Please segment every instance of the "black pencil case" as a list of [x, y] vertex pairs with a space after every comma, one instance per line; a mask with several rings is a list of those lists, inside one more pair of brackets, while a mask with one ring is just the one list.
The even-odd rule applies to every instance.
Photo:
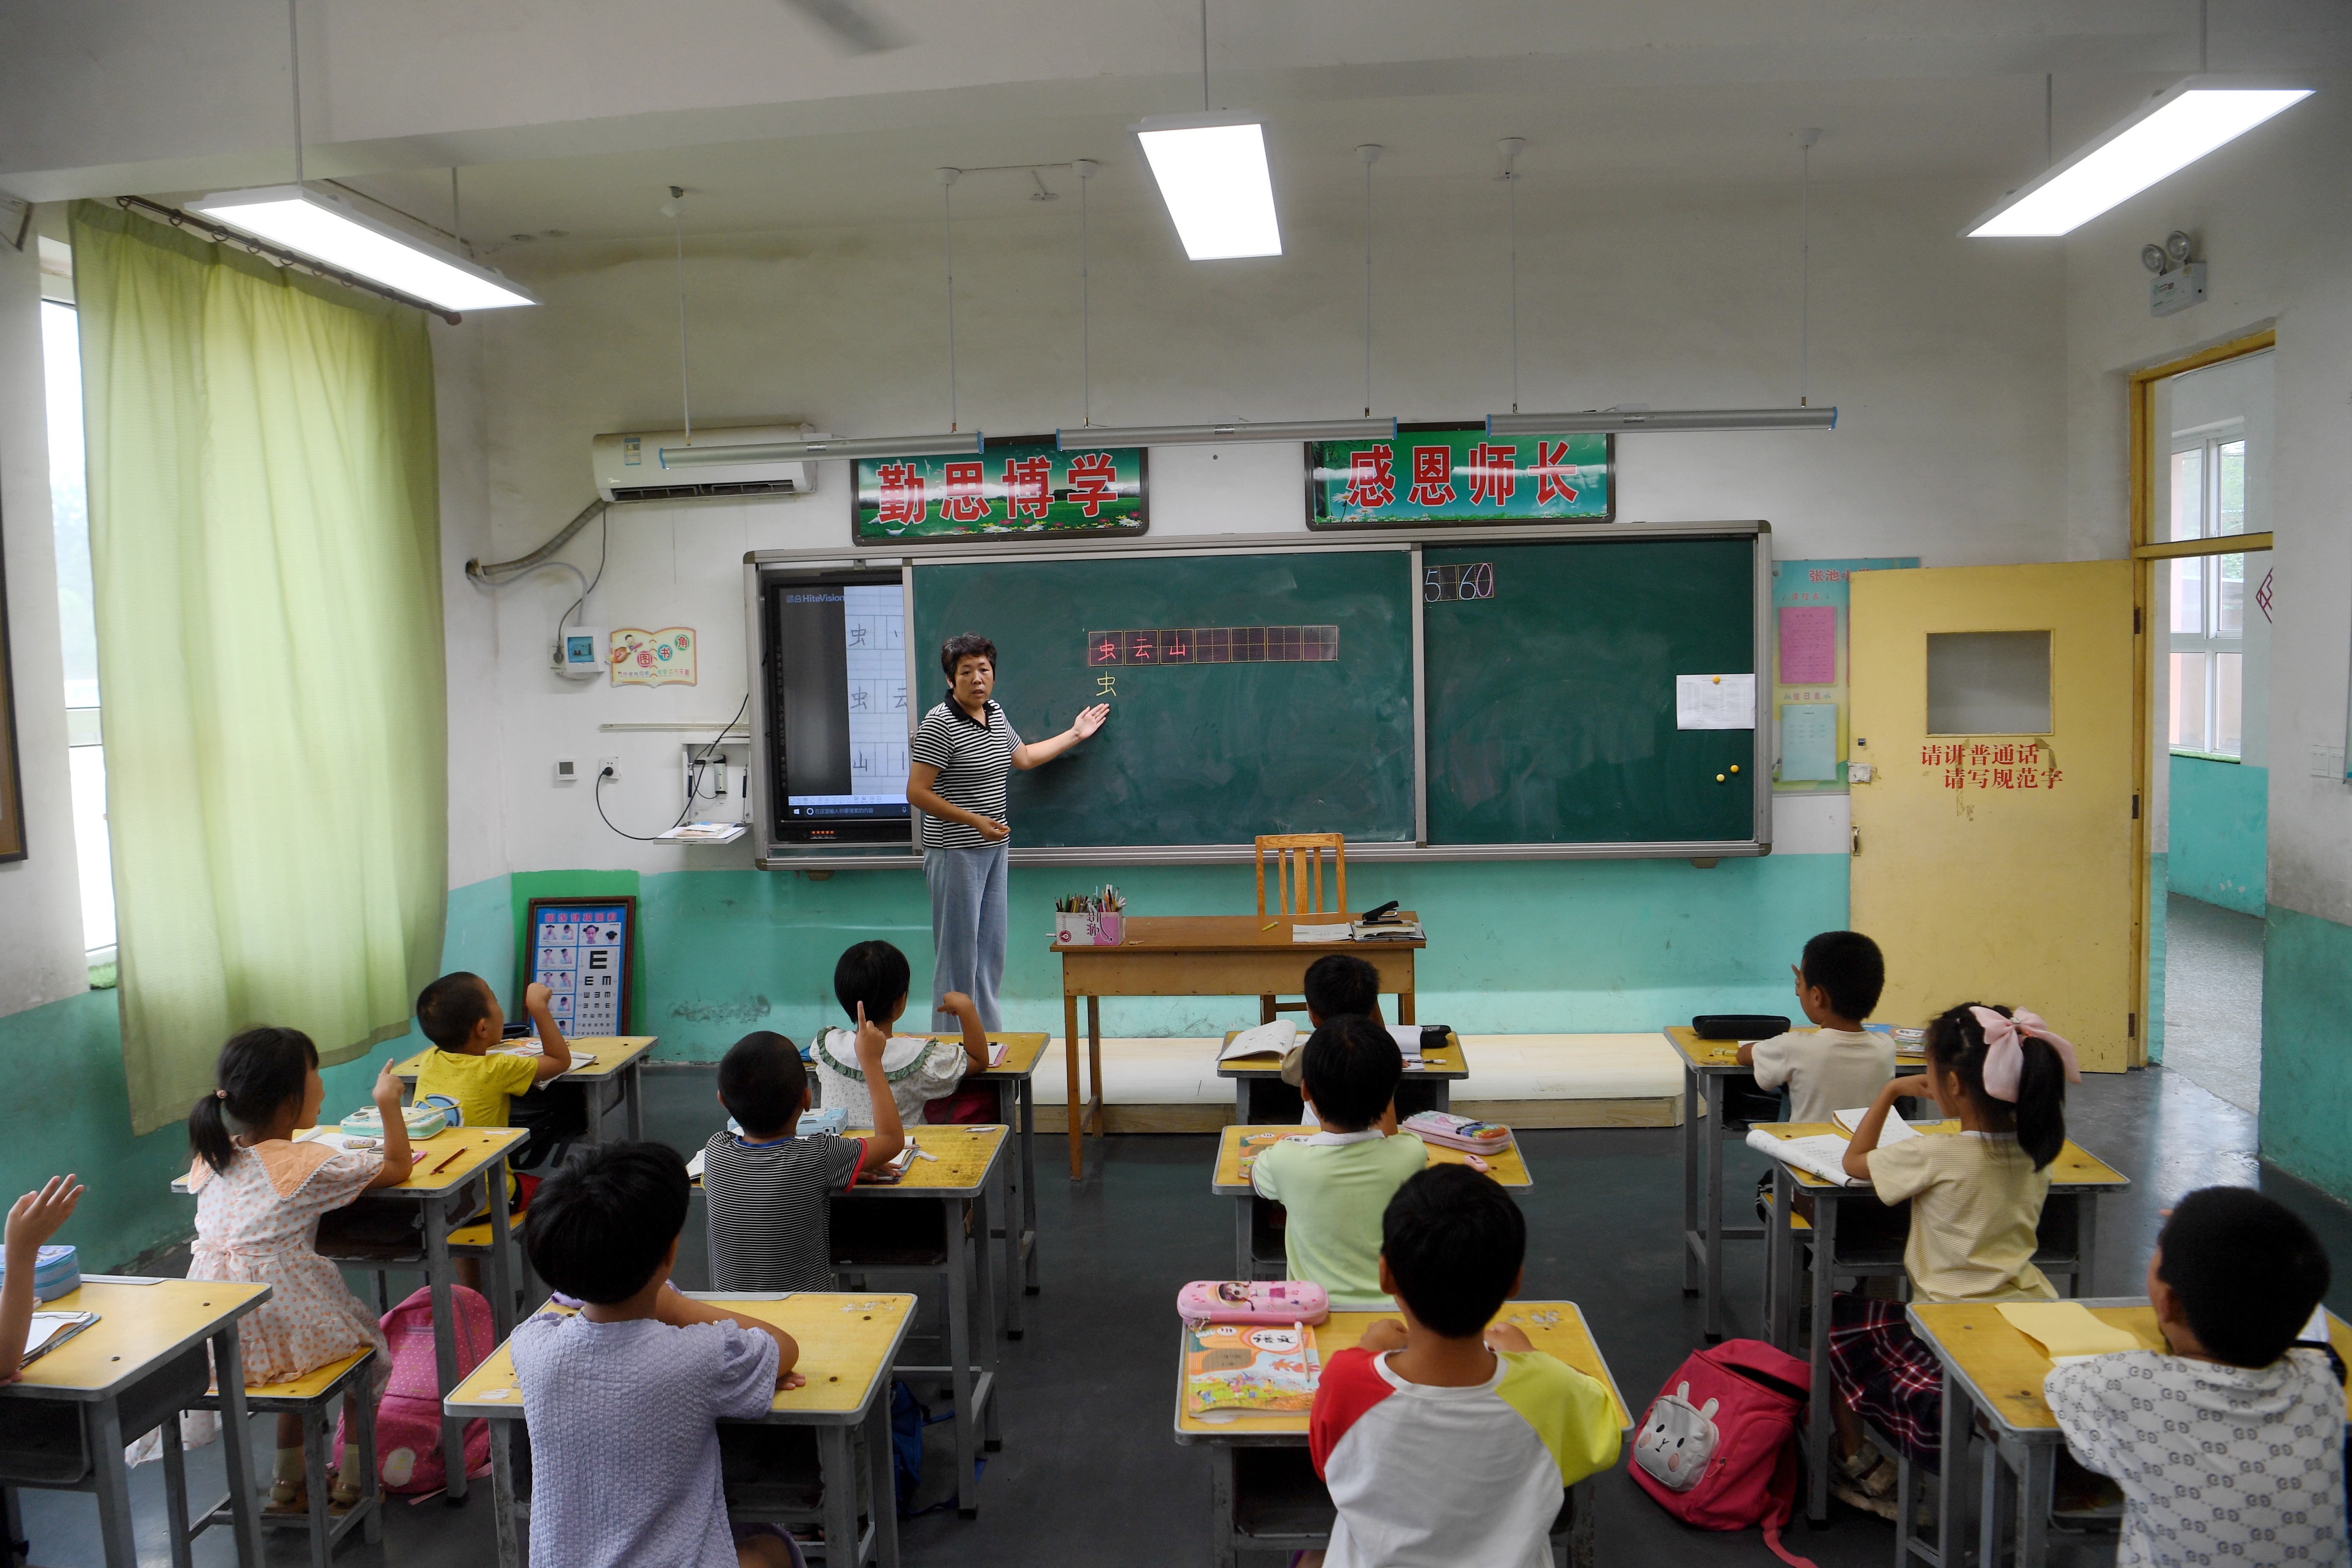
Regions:
[[1712, 1040], [1733, 1039], [1746, 1040], [1769, 1038], [1789, 1031], [1790, 1020], [1785, 1016], [1759, 1015], [1712, 1015], [1695, 1016], [1690, 1023], [1693, 1032], [1701, 1038]]

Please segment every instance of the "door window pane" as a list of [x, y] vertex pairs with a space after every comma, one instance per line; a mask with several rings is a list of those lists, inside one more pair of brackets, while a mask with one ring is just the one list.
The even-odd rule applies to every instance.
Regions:
[[2195, 751], [2210, 751], [2206, 731], [2207, 655], [2200, 652], [2176, 652], [2171, 655], [2170, 683], [2171, 716], [2169, 743], [2172, 748]]
[[2171, 482], [2171, 539], [2194, 539], [2203, 535], [2204, 472], [2202, 447], [2173, 454]]
[[2242, 679], [2243, 654], [2218, 653], [2213, 656], [2214, 708], [2216, 736], [2212, 751], [2235, 758], [2242, 755]]
[[2247, 443], [2243, 438], [2220, 444], [2218, 454], [2217, 512], [2219, 525], [2215, 531], [2222, 535], [2241, 534], [2246, 531], [2246, 509], [2245, 488]]
[[2232, 554], [2219, 558], [2219, 580], [2216, 585], [2215, 614], [2215, 636], [2227, 637], [2242, 637], [2244, 632], [2245, 555]]
[[2199, 635], [2205, 630], [2204, 585], [2207, 563], [2204, 557], [2187, 557], [2171, 562], [2171, 630], [2175, 633]]
[[2051, 731], [2051, 634], [2045, 630], [2030, 631], [1927, 634], [1927, 731], [1932, 734], [2045, 734]]

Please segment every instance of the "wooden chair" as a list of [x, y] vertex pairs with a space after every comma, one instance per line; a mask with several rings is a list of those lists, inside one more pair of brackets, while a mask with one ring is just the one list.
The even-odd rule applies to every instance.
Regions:
[[[1260, 835], [1255, 840], [1258, 916], [1293, 916], [1328, 913], [1337, 915], [1348, 912], [1344, 837], [1336, 833]], [[1261, 996], [1261, 1022], [1271, 1022], [1281, 1011], [1305, 1011], [1305, 1001], [1286, 1002], [1270, 994]], [[1331, 852], [1334, 867], [1333, 902], [1324, 903], [1323, 853]], [[1276, 904], [1269, 910], [1266, 894], [1266, 858], [1271, 852], [1276, 863]]]

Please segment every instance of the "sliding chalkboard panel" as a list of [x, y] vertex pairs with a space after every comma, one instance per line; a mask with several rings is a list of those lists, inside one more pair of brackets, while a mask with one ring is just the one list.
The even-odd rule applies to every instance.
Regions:
[[1014, 847], [1242, 845], [1266, 832], [1341, 831], [1350, 842], [1412, 840], [1414, 788], [1412, 572], [1402, 548], [1160, 556], [1113, 555], [915, 565], [909, 639], [917, 650], [919, 710], [944, 697], [935, 650], [947, 635], [977, 630], [1000, 649], [998, 699], [1024, 739], [1044, 740], [1067, 726], [1077, 709], [1102, 699], [1112, 711], [1102, 731], [1055, 763], [1013, 777], [1010, 804]]
[[1433, 845], [1669, 843], [1755, 839], [1755, 731], [1677, 729], [1675, 676], [1755, 672], [1756, 538], [1630, 540], [1431, 546], [1423, 553], [1429, 841]]

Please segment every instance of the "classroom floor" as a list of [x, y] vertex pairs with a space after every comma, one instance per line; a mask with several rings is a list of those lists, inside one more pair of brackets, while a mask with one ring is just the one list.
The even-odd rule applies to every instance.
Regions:
[[2175, 893], [2168, 896], [2165, 922], [2164, 1022], [2163, 1054], [2166, 1067], [2251, 1114], [2258, 1112], [2261, 1088], [2263, 920]]
[[[909, 1564], [1205, 1564], [1207, 1456], [1171, 1441], [1173, 1294], [1185, 1279], [1219, 1275], [1231, 1260], [1232, 1205], [1206, 1192], [1213, 1140], [1202, 1135], [1110, 1138], [1081, 1185], [1055, 1175], [1059, 1139], [1040, 1140], [1043, 1280], [1024, 1342], [1004, 1347], [1003, 1451], [989, 1457], [977, 1521], [935, 1512], [905, 1525], [903, 1560]], [[1698, 1340], [1699, 1302], [1683, 1296], [1673, 1237], [1680, 1197], [1674, 1130], [1532, 1131], [1523, 1141], [1536, 1184], [1521, 1196], [1532, 1230], [1524, 1294], [1580, 1301], [1629, 1402], [1639, 1410]], [[2074, 1093], [2069, 1129], [2079, 1142], [2132, 1175], [2133, 1188], [2104, 1202], [2094, 1289], [2099, 1294], [2138, 1294], [2162, 1207], [2197, 1185], [2258, 1184], [2309, 1217], [2336, 1258], [2352, 1260], [2352, 1212], [2255, 1161], [2253, 1118], [2170, 1070], [2094, 1076]], [[1661, 1564], [1749, 1568], [1769, 1559], [1754, 1532], [1717, 1537], [1671, 1521], [1619, 1472], [1601, 1483], [1599, 1558], [1611, 1568]], [[494, 1561], [486, 1484], [464, 1510], [393, 1502], [382, 1546], [348, 1545], [337, 1561], [350, 1568], [476, 1568]], [[99, 1562], [91, 1500], [70, 1494], [25, 1493], [33, 1563], [59, 1568]], [[698, 1147], [715, 1123], [709, 1072], [678, 1068], [647, 1074], [649, 1131], [688, 1150]], [[1823, 1568], [1882, 1568], [1892, 1553], [1892, 1526], [1838, 1508], [1823, 1529], [1795, 1525], [1786, 1543]], [[1732, 1334], [1756, 1333], [1761, 1252], [1756, 1243], [1733, 1243], [1727, 1270]], [[133, 1474], [145, 1557], [161, 1563], [162, 1473], [151, 1464]], [[1762, 1158], [1736, 1143], [1725, 1150], [1735, 1193], [1751, 1188]], [[689, 1284], [704, 1276], [699, 1223], [689, 1225], [679, 1273]], [[2112, 1543], [2062, 1549], [2053, 1564], [2111, 1562]], [[216, 1532], [197, 1543], [197, 1563], [231, 1563], [229, 1541]], [[190, 1472], [218, 1486], [217, 1446], [194, 1458]], [[2352, 1314], [2352, 1268], [2341, 1268], [2332, 1305]], [[296, 1537], [269, 1547], [272, 1565], [302, 1562]], [[936, 1443], [926, 1500], [950, 1485]], [[147, 1261], [159, 1273], [184, 1268], [184, 1250]]]

